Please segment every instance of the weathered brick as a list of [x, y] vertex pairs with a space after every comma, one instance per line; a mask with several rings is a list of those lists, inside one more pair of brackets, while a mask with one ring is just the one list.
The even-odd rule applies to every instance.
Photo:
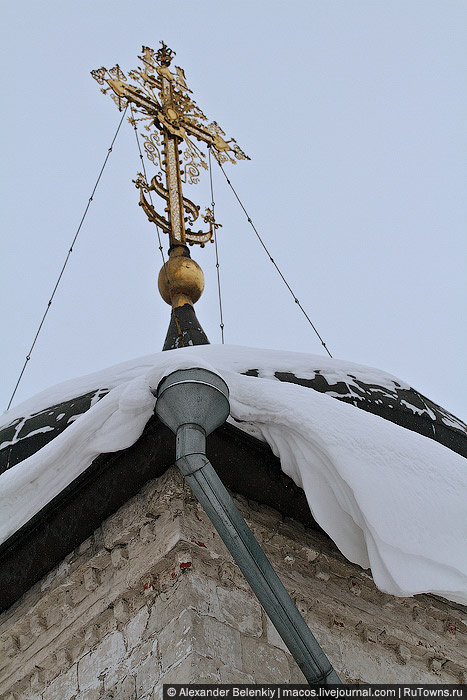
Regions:
[[43, 592], [54, 584], [55, 586], [65, 579], [70, 569], [70, 565], [67, 556], [63, 561], [48, 574], [41, 582], [41, 591]]
[[38, 691], [43, 688], [44, 684], [45, 676], [43, 669], [36, 669], [33, 673], [30, 678], [30, 685], [32, 691]]
[[136, 691], [136, 680], [134, 676], [128, 675], [104, 693], [104, 695], [97, 700], [136, 700], [137, 696]]
[[40, 695], [35, 692], [33, 692], [29, 689], [25, 689], [20, 692], [16, 696], [15, 700], [42, 700], [42, 696]]
[[145, 633], [146, 637], [159, 632], [172, 620], [177, 617], [187, 608], [192, 608], [201, 614], [209, 615], [223, 621], [216, 589], [216, 581], [204, 575], [204, 570], [200, 573], [191, 570], [178, 579], [174, 586], [156, 597], [150, 610], [150, 617]]
[[144, 514], [142, 506], [138, 498], [133, 498], [122, 508], [104, 522], [102, 528], [104, 548], [111, 550], [117, 546], [121, 545], [125, 545], [132, 539], [138, 535], [142, 520], [144, 520]]
[[304, 546], [302, 551], [305, 558], [308, 562], [314, 562], [319, 556], [319, 551], [311, 547], [305, 546]]
[[118, 546], [111, 550], [111, 557], [112, 565], [117, 569], [121, 568], [127, 564], [128, 556], [128, 549], [123, 546]]
[[240, 633], [231, 627], [210, 617], [193, 615], [193, 648], [196, 653], [215, 659], [218, 659], [226, 665], [232, 668], [241, 669], [242, 661], [241, 638]]
[[396, 650], [396, 654], [398, 659], [402, 664], [406, 664], [410, 661], [411, 657], [411, 653], [409, 648], [405, 645], [399, 644]]
[[251, 589], [248, 583], [245, 579], [238, 566], [233, 561], [225, 559], [218, 566], [218, 570], [217, 574], [219, 582], [225, 587], [241, 589], [248, 591], [252, 590]]
[[174, 595], [161, 595], [156, 598], [150, 612], [150, 615], [144, 635], [148, 637], [161, 632], [166, 626], [179, 616], [183, 611], [187, 609], [188, 602], [185, 598], [176, 594]]
[[17, 653], [19, 649], [19, 641], [17, 637], [9, 635], [2, 639], [2, 650], [3, 654], [7, 657], [14, 657]]
[[429, 667], [432, 672], [437, 675], [440, 675], [440, 673], [442, 669], [443, 664], [446, 660], [438, 658], [432, 658], [429, 664]]
[[113, 612], [116, 620], [121, 622], [125, 622], [128, 618], [130, 613], [128, 603], [124, 599], [120, 599], [113, 605]]
[[99, 640], [100, 636], [99, 627], [95, 624], [91, 624], [85, 628], [84, 635], [84, 639], [85, 645], [89, 648], [91, 648], [97, 644]]
[[243, 655], [243, 669], [245, 673], [253, 675], [256, 683], [285, 683], [289, 682], [290, 676], [290, 671], [287, 656], [283, 651], [275, 647], [265, 644], [261, 641], [253, 638], [246, 637], [242, 639]]
[[55, 655], [56, 663], [57, 668], [61, 670], [61, 671], [66, 669], [70, 666], [71, 658], [70, 654], [67, 648], [62, 647], [56, 651]]
[[330, 577], [330, 572], [327, 570], [323, 568], [317, 568], [315, 572], [315, 576], [319, 579], [326, 582], [329, 581]]
[[44, 611], [44, 616], [47, 628], [49, 628], [59, 623], [62, 617], [61, 612], [59, 607], [55, 605], [52, 605], [45, 610]]
[[260, 636], [262, 632], [262, 610], [253, 593], [249, 593], [242, 590], [229, 590], [221, 587], [217, 587], [217, 595], [221, 614], [224, 621], [234, 628], [241, 632], [254, 636]]
[[65, 673], [60, 675], [45, 688], [43, 694], [43, 700], [70, 700], [76, 696], [78, 692], [78, 682], [77, 665], [75, 664]]
[[177, 663], [191, 652], [193, 647], [193, 614], [191, 610], [185, 610], [176, 618], [169, 622], [161, 632], [159, 636], [160, 654], [162, 668], [162, 672], [164, 672]]
[[18, 640], [19, 649], [22, 651], [26, 650], [29, 646], [33, 643], [34, 639], [30, 631], [29, 626], [25, 620], [21, 626], [20, 631], [17, 638]]
[[94, 539], [92, 536], [81, 543], [77, 549], [78, 554], [80, 555], [85, 553], [89, 551], [93, 545]]
[[158, 645], [158, 640], [151, 639], [141, 643], [134, 647], [128, 658], [128, 666], [132, 673], [136, 671], [146, 660], [150, 656], [155, 653], [155, 650]]
[[187, 497], [192, 496], [184, 482], [183, 478], [179, 470], [175, 468], [171, 468], [157, 483], [153, 482], [154, 487], [147, 492], [145, 508], [146, 512], [154, 516], [160, 516], [170, 512], [175, 518], [179, 514], [184, 512]]
[[189, 606], [198, 613], [202, 615], [208, 615], [220, 620], [224, 619], [215, 578], [204, 576], [205, 569], [201, 567], [201, 571], [193, 571], [180, 582], [177, 592], [178, 596], [188, 602]]
[[47, 626], [45, 617], [41, 614], [35, 614], [31, 616], [29, 621], [30, 625], [31, 633], [36, 636], [41, 635]]
[[76, 696], [75, 700], [103, 700], [103, 692], [100, 688], [98, 689], [88, 689], [80, 693]]
[[211, 684], [220, 682], [219, 669], [220, 663], [213, 659], [207, 658], [193, 652], [191, 652], [168, 670], [160, 679], [154, 690], [154, 700], [162, 700], [163, 684], [192, 683], [206, 683]]
[[118, 679], [118, 669], [125, 655], [125, 647], [123, 637], [120, 631], [114, 631], [103, 639], [94, 650], [86, 655], [79, 661], [78, 668], [78, 677], [80, 690], [92, 689], [99, 687], [102, 677], [105, 677], [106, 682], [109, 686]]
[[151, 653], [141, 665], [136, 669], [136, 694], [138, 698], [143, 696], [152, 692], [158, 681], [160, 676], [160, 671], [158, 661], [156, 654]]
[[141, 582], [141, 578], [152, 569], [159, 567], [164, 560], [183, 538], [181, 527], [182, 523], [180, 518], [172, 519], [170, 511], [166, 511], [156, 522], [156, 536], [153, 542], [146, 545], [140, 539], [132, 544], [132, 556], [127, 564], [127, 577], [128, 585], [133, 586]]
[[98, 581], [97, 569], [93, 567], [88, 567], [84, 573], [84, 584], [86, 591], [90, 592], [95, 590], [98, 586], [99, 582]]
[[124, 633], [128, 649], [134, 649], [137, 645], [141, 643], [143, 635], [147, 625], [149, 617], [149, 613], [147, 607], [145, 606], [132, 616], [125, 628]]
[[143, 543], [147, 544], [148, 543], [155, 539], [155, 529], [156, 527], [155, 520], [146, 523], [140, 528], [139, 535]]
[[250, 674], [247, 674], [239, 670], [222, 664], [218, 664], [219, 666], [218, 672], [219, 674], [219, 682], [225, 684], [235, 683], [248, 684], [254, 684], [255, 682], [254, 676]]
[[69, 601], [72, 606], [76, 606], [80, 604], [87, 596], [88, 592], [85, 587], [84, 583], [80, 584], [81, 583], [77, 583], [69, 590]]

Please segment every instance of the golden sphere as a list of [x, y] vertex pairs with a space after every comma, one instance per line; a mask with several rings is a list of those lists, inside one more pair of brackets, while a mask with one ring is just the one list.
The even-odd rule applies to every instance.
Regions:
[[[204, 289], [204, 276], [202, 270], [198, 264], [188, 256], [181, 254], [175, 254], [164, 264], [160, 271], [158, 279], [158, 285], [159, 291], [166, 304], [178, 306], [188, 301], [194, 304], [200, 297]], [[187, 296], [187, 300], [182, 298]]]

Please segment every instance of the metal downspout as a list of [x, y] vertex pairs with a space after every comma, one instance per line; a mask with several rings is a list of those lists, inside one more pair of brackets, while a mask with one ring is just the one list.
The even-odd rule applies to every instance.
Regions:
[[179, 370], [166, 377], [158, 387], [156, 412], [164, 423], [176, 433], [176, 463], [196, 497], [202, 506], [306, 678], [309, 684], [341, 684], [338, 676], [281, 582], [270, 563], [205, 454], [206, 435], [224, 422], [229, 413], [228, 390], [222, 379], [208, 370], [196, 368], [191, 370]]

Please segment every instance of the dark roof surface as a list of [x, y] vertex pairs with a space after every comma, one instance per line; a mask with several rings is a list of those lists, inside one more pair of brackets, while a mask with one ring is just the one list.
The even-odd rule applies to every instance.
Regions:
[[[392, 388], [375, 384], [366, 383], [349, 374], [346, 380], [331, 384], [318, 368], [314, 373], [314, 378], [301, 378], [291, 372], [275, 371], [275, 376], [278, 380], [304, 386], [374, 414], [408, 429], [421, 434], [442, 444], [467, 458], [467, 425], [438, 405], [428, 399], [412, 388], [408, 389], [401, 386]], [[100, 388], [68, 401], [49, 407], [31, 415], [17, 418], [8, 425], [0, 429], [0, 473], [22, 461], [36, 452], [58, 435], [80, 415], [85, 412], [109, 391], [104, 388]], [[250, 376], [259, 376], [259, 370], [253, 368], [244, 373]]]

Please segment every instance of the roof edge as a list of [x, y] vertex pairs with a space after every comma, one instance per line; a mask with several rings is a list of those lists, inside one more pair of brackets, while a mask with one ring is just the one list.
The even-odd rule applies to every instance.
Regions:
[[[175, 461], [175, 437], [154, 415], [148, 422], [142, 435], [133, 446], [120, 452], [99, 455], [88, 468], [21, 528], [0, 545], [0, 611], [7, 609], [81, 543], [91, 536], [101, 523], [140, 491], [147, 482], [162, 475]], [[316, 529], [320, 529], [311, 514], [304, 493], [281, 469], [279, 460], [266, 444], [229, 424], [224, 424], [208, 437], [207, 455], [225, 486], [236, 493], [276, 509], [284, 515]]]

